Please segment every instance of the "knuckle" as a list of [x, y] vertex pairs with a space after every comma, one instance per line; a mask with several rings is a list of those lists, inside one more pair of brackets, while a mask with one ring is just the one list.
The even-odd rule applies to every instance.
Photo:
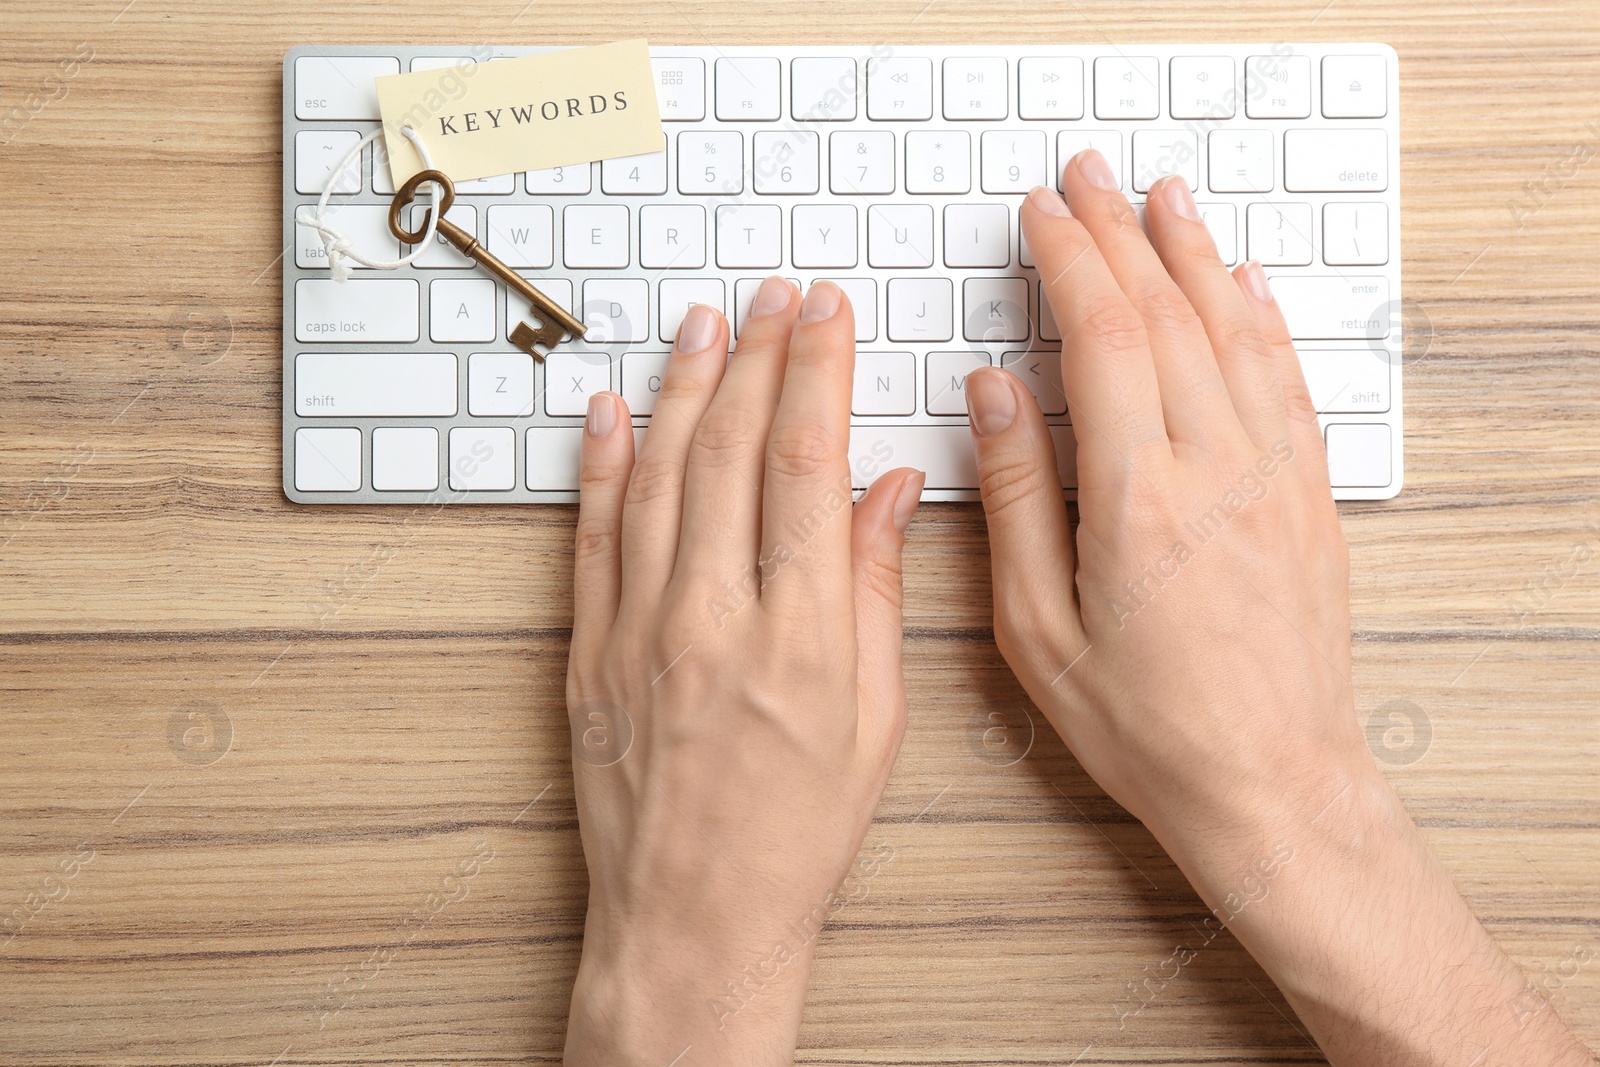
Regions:
[[1126, 301], [1115, 298], [1103, 298], [1086, 307], [1081, 316], [1081, 323], [1084, 330], [1105, 347], [1119, 351], [1143, 349], [1147, 344], [1145, 325], [1139, 314]]
[[843, 450], [832, 434], [819, 424], [809, 421], [797, 421], [778, 428], [773, 433], [767, 447], [767, 464], [769, 471], [781, 477], [799, 479], [812, 477], [828, 469], [837, 458], [842, 459]]
[[743, 456], [759, 452], [764, 429], [756, 419], [741, 411], [729, 410], [706, 417], [696, 430], [692, 438], [691, 451], [698, 459], [715, 463], [728, 461], [731, 457]]
[[1190, 303], [1180, 290], [1168, 278], [1146, 284], [1138, 294], [1136, 302], [1141, 313], [1147, 321], [1158, 323], [1165, 328], [1185, 327], [1197, 322], [1197, 317]]
[[661, 458], [646, 458], [636, 465], [625, 498], [625, 508], [649, 504], [661, 499], [674, 497], [681, 494], [684, 477], [684, 471], [681, 463]]
[[614, 555], [618, 541], [618, 526], [614, 519], [607, 517], [580, 517], [576, 527], [574, 549], [576, 563], [607, 559]]
[[1271, 349], [1258, 323], [1249, 317], [1229, 315], [1215, 326], [1217, 344], [1226, 352], [1244, 354], [1264, 360], [1273, 359]]
[[887, 558], [874, 554], [863, 559], [858, 563], [856, 571], [857, 586], [863, 591], [870, 593], [885, 601], [898, 604], [901, 598], [902, 586], [902, 568], [898, 558]]
[[1053, 468], [1047, 471], [1040, 457], [1012, 453], [988, 458], [982, 466], [980, 482], [985, 513], [991, 522], [1011, 521], [1020, 504], [1025, 512], [1026, 505], [1049, 488], [1049, 476], [1057, 474]]

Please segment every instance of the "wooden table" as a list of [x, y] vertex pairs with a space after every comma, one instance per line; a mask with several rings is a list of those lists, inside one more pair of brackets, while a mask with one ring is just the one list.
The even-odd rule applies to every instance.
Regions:
[[[1591, 1043], [1600, 1042], [1600, 963], [1571, 974], [1573, 948], [1600, 951], [1600, 579], [1600, 436], [1600, 208], [1600, 25], [1586, 0], [1215, 4], [881, 0], [871, 5], [665, 2], [336, 5], [222, 0], [11, 1], [0, 16], [0, 110], [56, 94], [0, 151], [9, 270], [0, 294], [0, 649], [0, 914], [60, 892], [0, 952], [0, 1061], [8, 1064], [547, 1063], [559, 1060], [585, 902], [562, 694], [570, 611], [569, 507], [320, 510], [291, 506], [279, 491], [280, 56], [296, 42], [588, 43], [642, 33], [657, 42], [1386, 40], [1402, 54], [1405, 286], [1416, 303], [1407, 385], [1407, 489], [1395, 502], [1341, 508], [1352, 547], [1358, 713], [1379, 717], [1391, 777], [1480, 915]], [[984, 522], [975, 505], [927, 506], [913, 529], [907, 564], [910, 732], [868, 843], [893, 854], [823, 936], [798, 1058], [806, 1063], [1315, 1063], [1321, 1058], [1274, 987], [1228, 934], [1214, 940], [1137, 1016], [1130, 990], [1195, 931], [1206, 910], [1146, 831], [1100, 792], [1032, 710], [992, 645]], [[1012, 755], [983, 747], [991, 712], [1011, 724]], [[419, 928], [405, 919], [441, 890], [451, 901]], [[445, 878], [483, 848], [494, 857], [463, 883]], [[63, 82], [46, 81], [60, 60], [94, 54]]]

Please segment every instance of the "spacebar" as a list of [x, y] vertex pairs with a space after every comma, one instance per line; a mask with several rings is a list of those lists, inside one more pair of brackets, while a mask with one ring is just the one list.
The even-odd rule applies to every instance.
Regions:
[[[925, 490], [974, 490], [979, 487], [971, 431], [966, 424], [936, 426], [852, 426], [849, 449], [852, 483], [855, 488], [865, 488], [884, 472], [900, 467], [913, 467], [926, 472]], [[1071, 426], [1051, 426], [1050, 430], [1055, 443], [1057, 463], [1063, 486], [1072, 487], [1076, 485], [1075, 441]]]

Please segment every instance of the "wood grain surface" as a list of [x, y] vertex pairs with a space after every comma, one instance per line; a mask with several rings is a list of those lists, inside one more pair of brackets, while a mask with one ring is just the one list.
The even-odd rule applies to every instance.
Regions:
[[[1573, 950], [1600, 953], [1600, 557], [1600, 456], [1600, 27], [1591, 0], [1307, 3], [883, 0], [873, 3], [526, 2], [333, 4], [293, 0], [9, 0], [0, 12], [0, 114], [36, 93], [54, 97], [0, 148], [5, 257], [0, 312], [0, 915], [30, 916], [0, 951], [0, 1064], [545, 1064], [559, 1061], [585, 899], [563, 704], [573, 511], [564, 507], [321, 510], [291, 506], [280, 493], [280, 61], [301, 42], [591, 43], [641, 33], [656, 42], [1386, 41], [1401, 53], [1405, 290], [1415, 303], [1407, 371], [1407, 488], [1394, 502], [1341, 507], [1352, 550], [1357, 698], [1398, 789], [1483, 920], [1590, 1043], [1600, 1043], [1600, 963], [1572, 970]], [[1195, 931], [1206, 910], [1146, 831], [1100, 791], [1032, 711], [991, 641], [985, 529], [976, 505], [927, 506], [913, 528], [907, 562], [910, 732], [868, 843], [892, 855], [823, 935], [798, 1058], [815, 1064], [1321, 1063], [1281, 995], [1228, 934], [1215, 939], [1136, 1016], [1129, 991]], [[47, 80], [82, 44], [94, 52], [64, 84]], [[1009, 725], [1006, 752], [984, 747], [991, 713]], [[1388, 729], [1403, 708], [1417, 728]]]

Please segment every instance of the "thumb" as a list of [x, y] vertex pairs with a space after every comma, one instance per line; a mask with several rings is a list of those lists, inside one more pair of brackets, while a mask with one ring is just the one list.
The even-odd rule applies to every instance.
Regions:
[[926, 476], [915, 469], [899, 468], [880, 477], [855, 505], [852, 517], [852, 577], [855, 590], [859, 731], [865, 747], [883, 758], [882, 769], [886, 776], [904, 729], [906, 705], [902, 664], [902, 554], [905, 532], [914, 516]]
[[1076, 600], [1075, 557], [1053, 439], [1037, 404], [1016, 376], [1002, 369], [981, 368], [968, 375], [966, 389], [980, 485], [991, 545], [996, 638], [1010, 663], [1019, 654], [1027, 658], [1060, 653], [1046, 644], [1053, 635], [1078, 645], [1083, 634]]

